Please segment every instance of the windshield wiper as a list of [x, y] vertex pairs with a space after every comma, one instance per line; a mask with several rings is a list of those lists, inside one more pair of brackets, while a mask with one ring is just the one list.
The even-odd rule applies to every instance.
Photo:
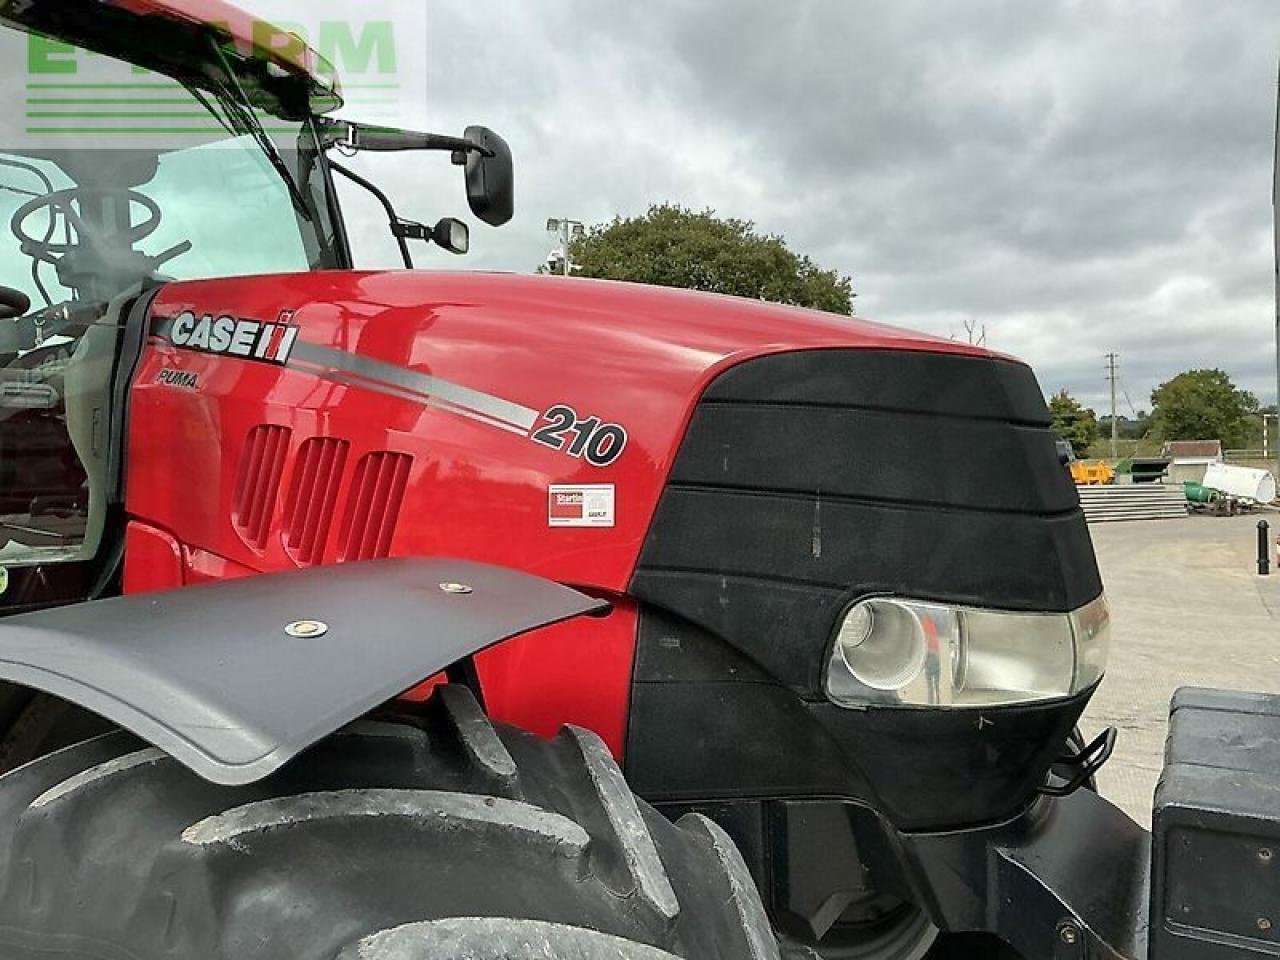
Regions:
[[217, 100], [218, 106], [214, 105], [204, 91], [190, 83], [183, 83], [190, 94], [200, 103], [225, 131], [233, 137], [240, 135], [243, 131], [232, 125], [223, 114], [221, 100]]
[[253, 138], [288, 188], [292, 202], [297, 212], [309, 222], [313, 221], [313, 215], [291, 171], [274, 143], [261, 124], [245, 91], [216, 38], [209, 36], [209, 42], [223, 70], [223, 77], [217, 78], [222, 88], [219, 99]]

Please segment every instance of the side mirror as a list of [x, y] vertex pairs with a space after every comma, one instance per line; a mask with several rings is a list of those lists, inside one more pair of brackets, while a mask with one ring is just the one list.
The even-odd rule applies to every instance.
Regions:
[[465, 172], [468, 200], [471, 209], [477, 218], [492, 226], [501, 226], [509, 222], [514, 214], [514, 171], [511, 150], [504, 139], [485, 126], [469, 126], [463, 138], [481, 147], [488, 155], [475, 151], [466, 153]]
[[28, 313], [31, 307], [31, 300], [26, 294], [19, 290], [5, 286], [0, 286], [0, 320], [8, 320], [23, 317]]

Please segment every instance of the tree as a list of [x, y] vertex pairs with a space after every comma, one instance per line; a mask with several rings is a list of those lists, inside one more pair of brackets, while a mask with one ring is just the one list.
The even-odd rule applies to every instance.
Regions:
[[719, 218], [710, 209], [699, 213], [674, 205], [655, 205], [643, 216], [596, 226], [571, 244], [571, 259], [577, 276], [618, 280], [728, 294], [852, 315], [854, 296], [851, 279], [818, 267], [808, 257], [792, 252], [780, 236], [759, 234], [753, 222]]
[[[1119, 439], [1138, 440], [1145, 438], [1150, 430], [1150, 416], [1144, 411], [1137, 411], [1133, 420], [1121, 414], [1117, 416], [1117, 431]], [[1109, 437], [1111, 426], [1111, 418], [1107, 415], [1098, 416], [1098, 424], [1103, 437]]]
[[1162, 441], [1206, 439], [1222, 441], [1225, 448], [1246, 447], [1256, 434], [1256, 417], [1259, 407], [1258, 400], [1252, 393], [1237, 388], [1225, 372], [1218, 369], [1198, 369], [1182, 373], [1156, 388], [1151, 397], [1154, 408], [1152, 416], [1153, 431]]
[[1068, 442], [1077, 457], [1083, 457], [1091, 445], [1099, 439], [1100, 434], [1099, 425], [1094, 411], [1082, 405], [1064, 389], [1049, 398], [1049, 407], [1052, 418], [1054, 431], [1064, 440]]
[[970, 345], [981, 346], [986, 346], [987, 340], [987, 332], [985, 324], [981, 324], [975, 319], [970, 318], [963, 321], [963, 325], [966, 332], [967, 341]]

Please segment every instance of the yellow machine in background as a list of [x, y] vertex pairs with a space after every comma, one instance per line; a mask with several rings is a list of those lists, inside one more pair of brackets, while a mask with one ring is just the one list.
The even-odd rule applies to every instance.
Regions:
[[1114, 483], [1116, 473], [1114, 468], [1108, 463], [1101, 461], [1086, 461], [1074, 460], [1068, 464], [1073, 481], [1078, 485], [1108, 485]]

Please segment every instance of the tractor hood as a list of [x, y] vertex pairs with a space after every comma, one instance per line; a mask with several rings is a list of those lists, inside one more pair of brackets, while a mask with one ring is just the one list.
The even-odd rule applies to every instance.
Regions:
[[[441, 550], [518, 567], [576, 583], [624, 591], [669, 471], [697, 402], [711, 380], [730, 367], [764, 355], [843, 348], [985, 355], [975, 348], [856, 319], [732, 298], [608, 282], [528, 276], [415, 272], [323, 273], [171, 284], [152, 306], [152, 337], [135, 382], [130, 415], [129, 513], [176, 534], [179, 540], [256, 570]], [[330, 464], [308, 441], [326, 441], [343, 466], [312, 507], [310, 455]], [[392, 501], [400, 507], [386, 516], [343, 504], [363, 481], [374, 504]], [[184, 491], [213, 485], [220, 495], [195, 502]], [[175, 461], [189, 474], [172, 479]]]
[[303, 329], [299, 341], [331, 346], [394, 364], [434, 365], [463, 379], [477, 376], [467, 363], [483, 358], [492, 378], [491, 361], [524, 374], [523, 383], [513, 383], [511, 392], [540, 403], [541, 378], [548, 369], [563, 371], [566, 350], [588, 365], [573, 372], [584, 377], [638, 374], [645, 393], [677, 385], [681, 393], [726, 366], [769, 353], [811, 349], [859, 347], [989, 355], [986, 350], [865, 320], [747, 299], [620, 282], [506, 274], [387, 271], [375, 273], [330, 272], [171, 284], [157, 299], [156, 314], [170, 314], [222, 299], [241, 313], [256, 312], [271, 321], [276, 310], [289, 310]]

